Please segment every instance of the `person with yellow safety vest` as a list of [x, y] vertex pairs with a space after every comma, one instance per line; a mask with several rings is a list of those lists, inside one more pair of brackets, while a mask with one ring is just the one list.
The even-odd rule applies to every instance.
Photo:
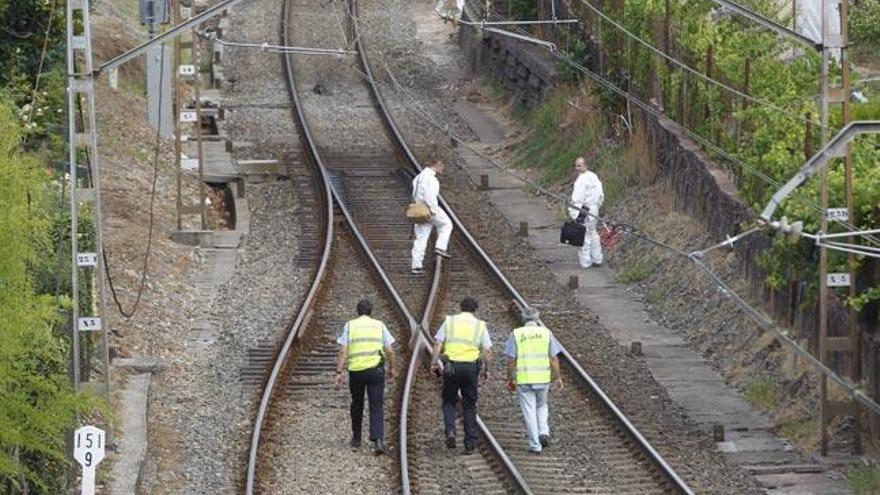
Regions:
[[440, 370], [439, 360], [443, 360], [442, 408], [447, 448], [455, 448], [455, 408], [461, 393], [464, 430], [464, 446], [466, 455], [473, 452], [477, 442], [476, 404], [478, 396], [478, 375], [484, 382], [488, 376], [489, 365], [491, 361], [491, 341], [485, 321], [478, 319], [474, 314], [478, 307], [477, 300], [466, 296], [460, 303], [461, 313], [447, 316], [435, 335], [435, 342], [432, 359], [432, 370], [438, 375]]
[[538, 323], [538, 310], [526, 306], [522, 311], [523, 326], [516, 329], [510, 334], [505, 344], [505, 353], [508, 358], [507, 370], [508, 376], [508, 390], [517, 392], [528, 436], [529, 452], [539, 454], [543, 448], [548, 447], [550, 439], [548, 395], [551, 381], [559, 389], [564, 388], [560, 373], [558, 355], [562, 349], [550, 330]]
[[371, 317], [373, 305], [369, 299], [362, 299], [357, 306], [358, 318], [348, 321], [337, 339], [339, 346], [336, 365], [336, 387], [340, 389], [344, 382], [343, 370], [347, 367], [351, 397], [350, 413], [352, 424], [352, 438], [349, 445], [354, 449], [361, 447], [364, 398], [365, 390], [369, 400], [370, 439], [373, 444], [373, 451], [375, 455], [385, 454], [384, 437], [384, 415], [383, 400], [386, 375], [389, 380], [394, 380], [394, 352], [392, 346], [394, 339], [383, 322]]

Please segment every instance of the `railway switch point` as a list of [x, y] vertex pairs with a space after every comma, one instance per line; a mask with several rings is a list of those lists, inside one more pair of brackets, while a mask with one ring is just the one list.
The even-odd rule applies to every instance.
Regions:
[[480, 184], [479, 189], [483, 191], [485, 191], [489, 190], [489, 179], [488, 175], [484, 174], [480, 175]]
[[520, 221], [519, 224], [519, 228], [518, 235], [525, 238], [528, 237], [528, 222], [526, 221]]

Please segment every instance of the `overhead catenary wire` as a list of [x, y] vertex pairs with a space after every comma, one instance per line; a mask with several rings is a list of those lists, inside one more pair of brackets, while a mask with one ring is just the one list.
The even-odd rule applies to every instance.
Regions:
[[679, 59], [669, 55], [633, 33], [606, 14], [600, 9], [596, 7], [587, 0], [580, 0], [580, 2], [586, 6], [600, 17], [635, 41], [649, 49], [649, 50], [684, 70], [707, 82], [717, 86], [737, 96], [748, 100], [754, 103], [771, 109], [790, 118], [804, 122], [808, 122], [820, 128], [825, 128], [822, 124], [812, 122], [804, 116], [793, 112], [761, 98], [750, 95], [728, 85], [697, 70], [688, 65]]
[[[815, 358], [770, 317], [749, 304], [730, 287], [696, 255], [687, 252], [638, 232], [632, 227], [622, 223], [618, 223], [593, 214], [588, 215], [611, 224], [623, 226], [625, 234], [659, 247], [671, 253], [689, 260], [708, 276], [709, 280], [721, 294], [731, 298], [747, 317], [764, 329], [770, 331], [795, 352], [810, 362], [816, 370], [829, 378], [866, 407], [880, 415], [880, 404], [873, 400], [856, 384], [838, 374]], [[564, 198], [544, 188], [530, 179], [514, 171], [481, 152], [450, 131], [448, 125], [442, 125], [419, 108], [402, 103], [405, 106], [415, 111], [429, 123], [445, 133], [454, 140], [502, 171], [515, 177], [538, 192], [547, 195], [573, 207], [577, 207]], [[356, 69], [360, 76], [380, 87], [385, 86], [361, 71]], [[407, 93], [402, 87], [398, 86], [399, 91]]]
[[[567, 55], [558, 51], [551, 51], [551, 53], [580, 72], [614, 92], [654, 116], [695, 140], [726, 161], [736, 165], [745, 171], [757, 177], [766, 183], [777, 188], [781, 187], [783, 183], [774, 179], [755, 167], [750, 165], [683, 125], [675, 121], [653, 106], [643, 101], [638, 97], [619, 87], [604, 77], [590, 70]], [[794, 195], [790, 198], [826, 216], [827, 210], [817, 203], [799, 195]], [[829, 218], [830, 221], [851, 232], [856, 232], [861, 230], [847, 221], [836, 218]], [[876, 246], [880, 246], [880, 241], [874, 235], [867, 235], [863, 238]], [[515, 25], [513, 28], [528, 33]], [[497, 14], [491, 14], [496, 17], [504, 18]]]

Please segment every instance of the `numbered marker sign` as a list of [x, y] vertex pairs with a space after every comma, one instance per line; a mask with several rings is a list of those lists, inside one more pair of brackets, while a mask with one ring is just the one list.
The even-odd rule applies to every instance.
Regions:
[[179, 68], [179, 75], [184, 76], [191, 76], [195, 74], [195, 66], [193, 65], [186, 64], [184, 65], [180, 65]]
[[95, 491], [95, 474], [96, 466], [104, 459], [105, 453], [105, 432], [97, 427], [89, 425], [80, 428], [75, 432], [74, 443], [74, 457], [83, 467], [81, 495], [94, 495]]
[[77, 253], [77, 265], [81, 267], [91, 267], [96, 266], [97, 258], [96, 253], [89, 253], [86, 252], [82, 253]]
[[181, 111], [180, 114], [180, 122], [185, 123], [196, 122], [197, 118], [197, 112], [193, 111]]
[[80, 331], [94, 331], [101, 330], [101, 319], [93, 317], [85, 317], [83, 318], [79, 318], [78, 323], [78, 327]]
[[848, 287], [850, 284], [850, 273], [827, 273], [826, 284], [829, 287]]
[[828, 208], [827, 211], [827, 217], [829, 220], [848, 221], [849, 217], [848, 210], [847, 208]]

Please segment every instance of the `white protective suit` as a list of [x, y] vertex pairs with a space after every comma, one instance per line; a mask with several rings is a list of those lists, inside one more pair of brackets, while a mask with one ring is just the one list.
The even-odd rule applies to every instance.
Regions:
[[437, 0], [434, 10], [439, 16], [445, 19], [451, 19], [457, 22], [461, 17], [465, 1], [466, 0]]
[[433, 215], [429, 222], [422, 224], [414, 224], [414, 232], [415, 238], [412, 250], [412, 269], [422, 268], [425, 252], [432, 228], [436, 227], [438, 232], [434, 248], [446, 251], [452, 231], [452, 223], [445, 211], [438, 205], [439, 189], [440, 185], [433, 168], [427, 167], [413, 179], [413, 201], [423, 201], [430, 209]]
[[[597, 231], [597, 218], [600, 207], [604, 201], [604, 195], [602, 183], [593, 171], [587, 171], [578, 175], [574, 183], [571, 199], [572, 204], [579, 205], [586, 205], [589, 209], [590, 216], [586, 218], [586, 232], [584, 244], [579, 251], [579, 262], [581, 267], [588, 268], [593, 264], [601, 264], [603, 260], [600, 240]], [[569, 208], [569, 212], [572, 219], [576, 219], [579, 214], [579, 210], [575, 208]]]

